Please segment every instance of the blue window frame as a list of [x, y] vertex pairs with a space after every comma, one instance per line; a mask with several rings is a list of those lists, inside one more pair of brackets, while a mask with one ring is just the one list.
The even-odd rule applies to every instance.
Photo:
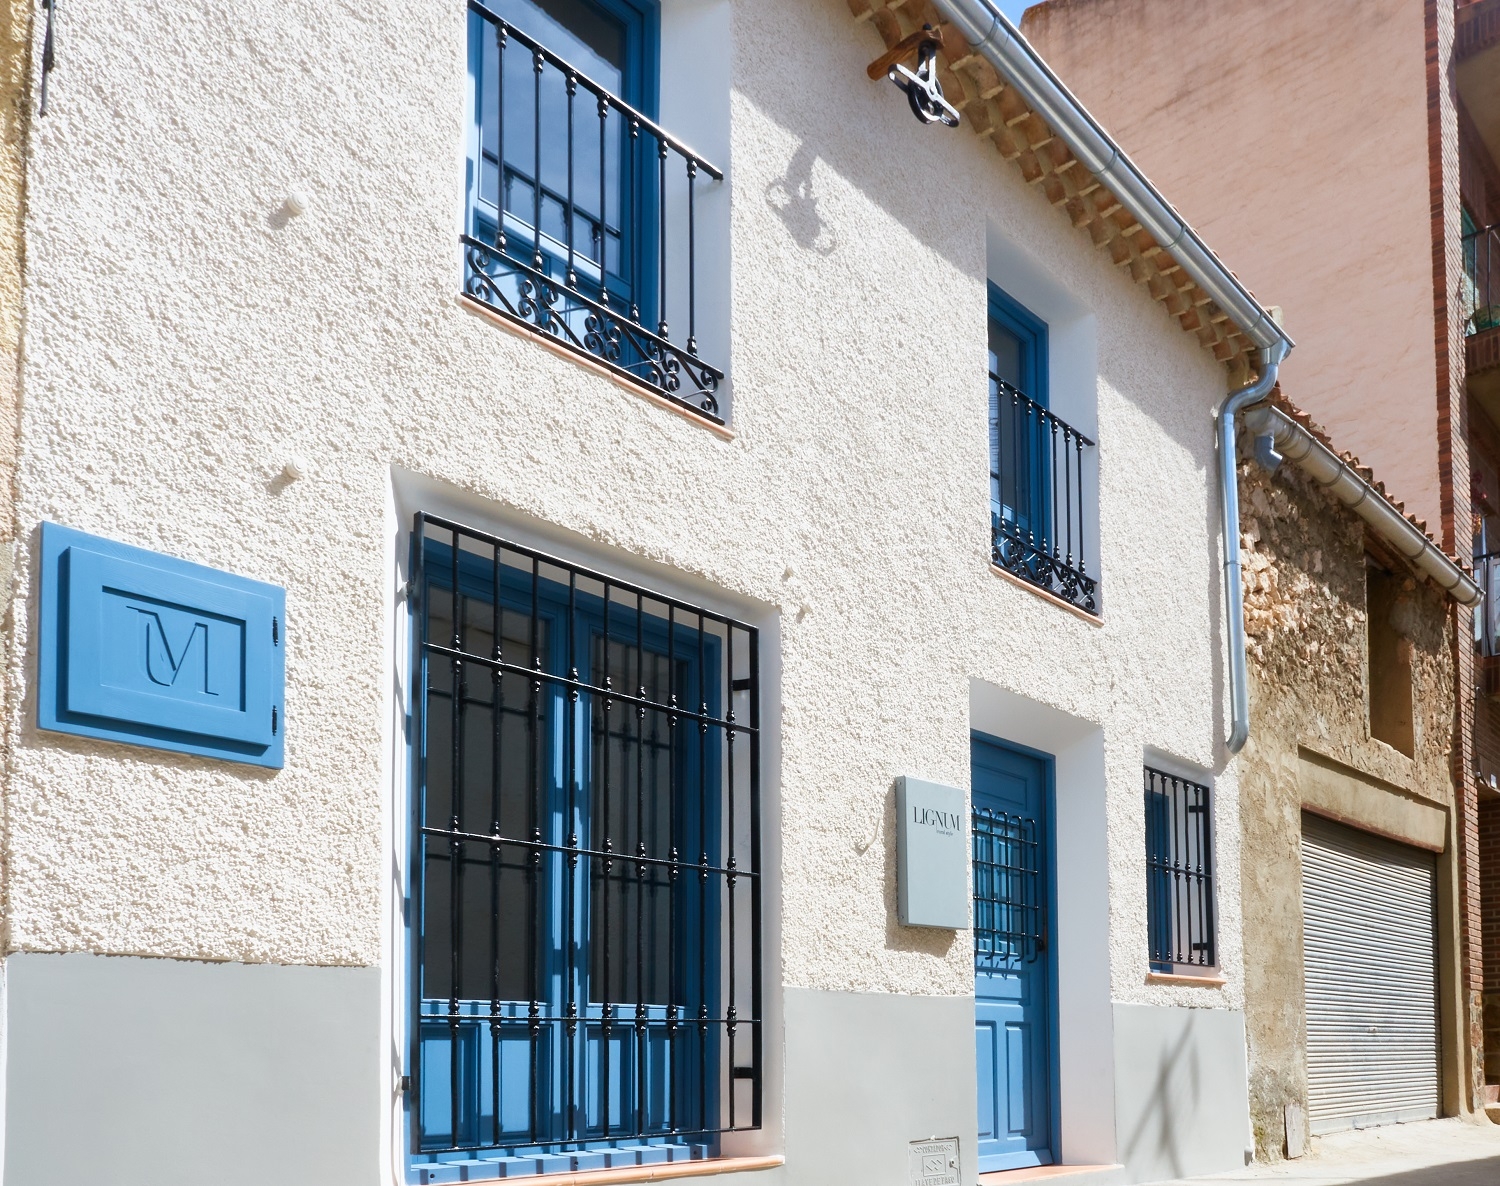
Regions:
[[1147, 871], [1148, 937], [1151, 969], [1165, 973], [1211, 969], [1217, 967], [1215, 893], [1213, 879], [1211, 788], [1148, 766], [1143, 769]]
[[418, 517], [415, 594], [419, 699], [415, 715], [410, 927], [410, 1107], [412, 1174], [417, 1183], [576, 1170], [708, 1156], [722, 1130], [759, 1125], [760, 1059], [757, 663], [755, 633], [745, 626], [441, 521]]
[[[616, 110], [601, 115], [591, 93], [579, 88], [570, 102], [565, 74], [556, 68], [534, 69], [531, 51], [512, 38], [501, 45], [490, 17], [469, 7], [470, 101], [474, 112], [468, 162], [468, 235], [493, 243], [503, 218], [505, 233], [540, 258], [538, 269], [566, 284], [571, 263], [574, 288], [595, 300], [605, 294], [615, 308], [638, 310], [642, 321], [652, 321], [655, 285], [657, 178], [651, 138], [635, 134]], [[659, 9], [652, 0], [485, 0], [486, 11], [527, 34], [589, 79], [653, 120], [657, 117], [659, 84]]]
[[988, 360], [990, 412], [991, 505], [994, 529], [1006, 528], [1045, 550], [1049, 545], [1050, 427], [1046, 416], [1048, 356], [1047, 325], [992, 283], [989, 287]]

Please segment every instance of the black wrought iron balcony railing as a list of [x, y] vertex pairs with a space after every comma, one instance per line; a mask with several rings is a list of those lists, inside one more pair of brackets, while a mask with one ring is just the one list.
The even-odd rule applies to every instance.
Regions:
[[1465, 278], [1465, 331], [1468, 336], [1500, 327], [1500, 224], [1493, 224], [1463, 236], [1463, 251]]
[[1500, 551], [1477, 553], [1474, 557], [1474, 574], [1483, 594], [1483, 599], [1474, 611], [1474, 634], [1477, 654], [1483, 658], [1488, 659], [1500, 656], [1500, 603], [1496, 603], [1500, 595]]
[[1095, 443], [1009, 383], [990, 374], [990, 416], [992, 559], [995, 566], [1091, 614], [1098, 614], [1098, 579], [1088, 572], [1086, 556], [1085, 449], [1093, 449]]
[[[464, 294], [489, 309], [716, 423], [723, 423], [718, 394], [725, 372], [699, 356], [697, 210], [700, 187], [724, 175], [638, 109], [476, 0], [468, 0], [472, 34], [481, 40], [470, 59], [478, 61], [476, 151], [471, 153], [470, 210], [464, 244]], [[686, 335], [675, 335], [670, 317], [685, 322]]]

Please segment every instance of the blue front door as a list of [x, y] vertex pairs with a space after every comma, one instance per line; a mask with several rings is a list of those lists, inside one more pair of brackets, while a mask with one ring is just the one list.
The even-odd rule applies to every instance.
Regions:
[[973, 820], [973, 859], [979, 1167], [982, 1172], [1049, 1164], [1053, 1161], [1051, 1066], [1051, 993], [1047, 934], [1049, 761], [976, 734], [971, 741]]

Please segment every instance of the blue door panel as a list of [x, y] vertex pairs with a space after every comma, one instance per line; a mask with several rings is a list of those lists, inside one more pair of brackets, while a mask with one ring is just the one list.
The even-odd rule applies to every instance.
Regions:
[[[1045, 888], [1048, 884], [1048, 836], [1049, 762], [975, 734], [971, 748], [973, 805], [975, 809], [976, 1067], [978, 1078], [979, 1167], [982, 1173], [1051, 1163], [1053, 1159], [1051, 1059], [1052, 1032], [1050, 968], [1045, 923]], [[981, 830], [980, 818], [1006, 821], [1005, 826]], [[1024, 889], [1016, 868], [1027, 869]], [[982, 875], [980, 861], [987, 862], [988, 873]]]
[[1000, 1025], [992, 1020], [977, 1018], [976, 1023], [976, 1055], [978, 1071], [979, 1100], [978, 1119], [980, 1142], [997, 1137], [1000, 1128], [998, 1111], [1001, 1103], [1001, 1095], [996, 1091], [998, 1060], [998, 1048]]

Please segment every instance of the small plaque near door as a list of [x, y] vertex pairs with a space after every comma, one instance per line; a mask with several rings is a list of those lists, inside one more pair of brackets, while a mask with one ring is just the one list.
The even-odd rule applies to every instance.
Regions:
[[959, 1186], [959, 1142], [957, 1137], [949, 1138], [935, 1138], [910, 1143], [908, 1163], [909, 1167], [908, 1180], [909, 1186]]
[[967, 825], [967, 796], [959, 789], [904, 776], [896, 779], [898, 920], [904, 925], [956, 929], [968, 927], [970, 906], [968, 881], [969, 841]]

